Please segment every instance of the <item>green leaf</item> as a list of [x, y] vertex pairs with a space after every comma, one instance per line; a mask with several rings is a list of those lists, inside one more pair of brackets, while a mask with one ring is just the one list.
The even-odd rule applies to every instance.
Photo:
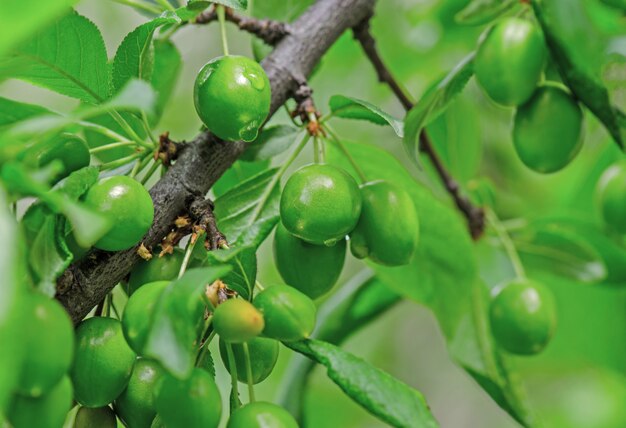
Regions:
[[[537, 19], [541, 26], [550, 52], [564, 81], [575, 96], [579, 100], [588, 108], [605, 127], [617, 145], [623, 149], [626, 138], [626, 132], [620, 118], [621, 114], [611, 103], [608, 91], [594, 74], [588, 63], [593, 63], [598, 61], [592, 61], [580, 54], [576, 55], [576, 50], [584, 49], [587, 42], [579, 37], [565, 38], [562, 34], [572, 32], [575, 20], [571, 18], [571, 14], [577, 12], [584, 14], [584, 5], [578, 1], [573, 0], [564, 5], [552, 0], [540, 2], [533, 0], [532, 3]], [[603, 46], [595, 46], [595, 50], [603, 50]], [[581, 30], [586, 34], [587, 27]], [[569, 40], [570, 46], [563, 40]], [[595, 40], [588, 35], [587, 39]]]
[[220, 231], [226, 236], [230, 243], [240, 246], [252, 245], [257, 248], [269, 234], [278, 221], [279, 215], [279, 207], [280, 187], [276, 176], [277, 168], [272, 168], [253, 177], [240, 184], [216, 200], [214, 211]]
[[88, 19], [76, 13], [70, 13], [40, 32], [26, 44], [19, 47], [12, 56], [0, 63], [0, 69], [19, 61], [19, 69], [13, 77], [21, 79], [71, 97], [90, 103], [100, 103], [109, 97], [110, 79], [105, 44], [98, 28]]
[[461, 183], [466, 183], [476, 176], [480, 168], [482, 159], [482, 144], [483, 136], [476, 124], [481, 120], [481, 116], [476, 108], [474, 100], [470, 100], [464, 96], [460, 96], [452, 102], [442, 114], [428, 125], [427, 132], [434, 147], [441, 160], [454, 178]]
[[556, 224], [552, 224], [538, 229], [528, 230], [521, 234], [513, 236], [514, 242], [525, 266], [530, 269], [538, 269], [548, 272], [569, 277], [582, 282], [601, 282], [607, 275], [607, 270], [599, 253], [576, 233], [568, 230]]
[[[68, 248], [65, 239], [65, 220], [60, 216], [50, 211], [42, 203], [34, 203], [27, 211], [22, 222], [29, 244], [29, 264], [36, 277], [37, 287], [40, 291], [52, 297], [56, 291], [56, 280], [70, 264], [73, 259], [73, 255]], [[86, 167], [71, 174], [64, 180], [60, 184], [54, 191], [58, 193], [62, 193], [73, 200], [78, 200], [98, 179], [98, 167]], [[87, 222], [90, 218], [90, 214], [87, 214]], [[100, 232], [96, 231], [97, 240]]]
[[178, 79], [182, 66], [182, 58], [176, 46], [170, 40], [154, 40], [154, 61], [153, 72], [151, 82], [152, 86], [156, 91], [158, 95], [156, 106], [156, 119], [160, 118], [166, 106], [170, 99]]
[[483, 25], [491, 22], [509, 11], [519, 4], [519, 0], [473, 0], [455, 15], [455, 21], [461, 24], [468, 25]]
[[[101, 105], [80, 109], [66, 116], [62, 116], [53, 114], [37, 116], [23, 121], [8, 129], [5, 138], [31, 138], [45, 134], [58, 132], [69, 127], [74, 127], [77, 122], [90, 117], [95, 117], [113, 110], [125, 112], [144, 112], [149, 115], [153, 115], [157, 97], [149, 83], [134, 79], [130, 81], [117, 95]], [[111, 123], [115, 121], [111, 118]]]
[[333, 115], [337, 117], [352, 119], [366, 120], [379, 125], [390, 125], [399, 137], [403, 138], [403, 125], [402, 121], [395, 118], [369, 102], [353, 98], [340, 95], [335, 95], [330, 98], [329, 106]]
[[50, 114], [51, 112], [47, 109], [38, 105], [23, 103], [5, 98], [0, 97], [0, 129], [7, 126], [12, 125], [23, 120], [33, 117], [45, 114]]
[[211, 2], [204, 0], [189, 0], [189, 6], [196, 5], [196, 4], [213, 3], [220, 4], [233, 9], [238, 10], [246, 10], [248, 6], [248, 0], [211, 0]]
[[534, 221], [528, 227], [532, 229], [558, 228], [569, 236], [574, 236], [592, 248], [594, 254], [596, 254], [600, 257], [600, 261], [606, 270], [606, 277], [603, 279], [602, 284], [612, 286], [623, 287], [626, 282], [626, 247], [609, 237], [593, 223], [569, 217], [558, 217], [554, 218], [546, 218]]
[[184, 378], [190, 374], [194, 366], [197, 350], [196, 338], [197, 334], [196, 326], [200, 320], [194, 319], [205, 286], [228, 273], [230, 268], [226, 266], [215, 267], [189, 270], [180, 278], [170, 283], [163, 292], [156, 305], [152, 314], [152, 321], [146, 344], [145, 352], [146, 356], [156, 359], [164, 368], [177, 377]]
[[56, 280], [70, 264], [73, 258], [72, 254], [65, 243], [64, 234], [64, 221], [60, 216], [50, 213], [45, 219], [29, 249], [29, 264], [37, 279], [37, 289], [48, 296], [53, 297], [56, 291]]
[[[352, 278], [335, 293], [332, 299], [327, 300], [318, 310], [317, 323], [318, 327], [313, 335], [317, 339], [326, 341], [335, 345], [339, 345], [351, 336], [379, 318], [383, 314], [400, 302], [400, 296], [380, 281], [374, 277], [372, 272], [368, 270], [363, 270]], [[297, 419], [301, 418], [309, 375], [315, 366], [315, 362], [308, 359], [292, 359], [285, 373], [287, 373], [285, 387], [281, 392], [281, 404], [289, 410]]]
[[404, 121], [404, 136], [403, 140], [404, 146], [411, 160], [418, 165], [420, 164], [419, 155], [419, 137], [423, 128], [439, 116], [447, 108], [450, 103], [463, 89], [473, 74], [473, 60], [476, 53], [472, 53], [467, 56], [446, 76], [424, 94], [416, 105], [408, 112]]
[[153, 36], [155, 31], [162, 26], [179, 22], [179, 20], [173, 17], [168, 18], [162, 17], [158, 17], [137, 27], [126, 36], [118, 48], [113, 60], [112, 71], [112, 81], [114, 90], [118, 91], [132, 78], [137, 78], [147, 81], [151, 81], [153, 75], [155, 55], [155, 51], [153, 43]]
[[371, 413], [387, 423], [396, 427], [438, 427], [438, 424], [432, 415], [424, 398], [421, 393], [383, 371], [372, 366], [360, 358], [346, 352], [335, 346], [325, 342], [316, 340], [305, 340], [298, 342], [290, 342], [285, 345], [325, 366], [329, 377], [351, 398]]
[[240, 158], [242, 160], [252, 162], [267, 160], [273, 157], [283, 153], [296, 141], [297, 136], [301, 130], [291, 125], [284, 125], [280, 124], [267, 127], [263, 129], [257, 139], [250, 144]]
[[77, 0], [47, 0], [42, 2], [41, 0], [2, 0], [0, 3], [0, 57], [19, 43], [25, 40], [34, 33], [47, 25], [59, 16], [66, 12], [74, 4], [78, 2]]
[[220, 279], [231, 289], [235, 290], [244, 298], [250, 300], [252, 296], [252, 291], [255, 285], [257, 272], [257, 267], [256, 248], [254, 246], [238, 247], [225, 250], [221, 249], [207, 252], [208, 266], [227, 265], [231, 267], [231, 271], [226, 275]]
[[216, 198], [219, 198], [241, 183], [254, 176], [268, 169], [270, 165], [270, 160], [251, 162], [246, 162], [239, 160], [232, 165], [212, 187], [212, 191]]
[[13, 190], [22, 194], [37, 197], [55, 213], [62, 214], [70, 221], [74, 229], [74, 235], [78, 244], [83, 247], [89, 247], [102, 237], [111, 227], [109, 219], [74, 200], [64, 193], [59, 191], [50, 191], [48, 186], [37, 181], [35, 174], [28, 171], [20, 164], [15, 162], [11, 162], [4, 165], [1, 171], [2, 180]]

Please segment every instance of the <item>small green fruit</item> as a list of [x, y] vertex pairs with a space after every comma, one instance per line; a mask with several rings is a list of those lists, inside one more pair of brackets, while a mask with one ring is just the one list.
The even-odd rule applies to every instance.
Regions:
[[602, 216], [605, 222], [618, 232], [622, 234], [626, 234], [626, 161], [620, 161], [607, 169], [600, 178], [597, 191]]
[[76, 329], [76, 341], [77, 345], [74, 363], [70, 373], [74, 385], [76, 401], [87, 407], [102, 407], [110, 403], [119, 396], [126, 387], [131, 374], [136, 358], [135, 354], [125, 341], [121, 323], [113, 318], [93, 317], [81, 322]]
[[229, 428], [298, 428], [298, 424], [290, 413], [283, 408], [274, 404], [267, 402], [252, 402], [236, 410], [231, 416], [226, 427]]
[[[277, 341], [272, 339], [258, 337], [247, 342], [248, 350], [251, 362], [252, 382], [254, 384], [260, 383], [267, 378], [272, 371], [277, 361], [279, 350], [279, 345]], [[231, 344], [234, 357], [238, 380], [243, 383], [248, 383], [246, 360], [243, 344]], [[231, 373], [226, 346], [230, 345], [221, 339], [219, 340], [219, 349], [221, 358], [227, 370]]]
[[154, 393], [157, 383], [163, 375], [163, 371], [160, 365], [154, 361], [146, 359], [138, 359], [135, 365], [127, 387], [115, 401], [114, 406], [117, 414], [127, 427], [132, 428], [150, 428], [153, 421], [156, 415], [156, 410], [154, 404]]
[[41, 396], [35, 398], [16, 395], [13, 400], [7, 412], [7, 417], [12, 426], [16, 428], [29, 428], [33, 427], [42, 428], [62, 428], [66, 415], [70, 409], [72, 404], [72, 384], [66, 375], [54, 386]]
[[146, 284], [131, 295], [126, 305], [122, 319], [122, 325], [124, 336], [129, 346], [139, 355], [143, 354], [152, 320], [152, 313], [164, 289], [169, 285], [169, 281], [158, 281], [152, 283]]
[[243, 140], [247, 142], [252, 141], [257, 137], [258, 131], [265, 121], [269, 113], [271, 100], [271, 89], [269, 80], [263, 68], [254, 60], [240, 56], [231, 55], [214, 58], [202, 67], [196, 79], [194, 89], [194, 99], [196, 110], [202, 121], [212, 133], [224, 140], [233, 141]]
[[168, 374], [164, 374], [163, 379], [157, 389], [154, 404], [158, 414], [166, 427], [171, 428], [188, 428], [192, 427], [217, 428], [220, 420], [222, 407], [220, 394], [217, 385], [209, 373], [196, 367], [189, 378], [185, 380], [178, 379]]
[[539, 283], [518, 279], [506, 284], [498, 290], [490, 305], [490, 322], [493, 335], [499, 345], [504, 349], [513, 354], [528, 355], [536, 354], [543, 350], [553, 335], [556, 325], [556, 310], [553, 296], [550, 290]]
[[41, 144], [37, 144], [28, 150], [24, 155], [23, 163], [39, 168], [43, 167], [49, 164], [53, 161], [60, 161], [64, 168], [55, 176], [54, 183], [66, 177], [73, 172], [89, 165], [90, 161], [90, 155], [88, 146], [81, 138], [73, 134], [63, 133]]
[[140, 242], [151, 226], [154, 216], [154, 206], [149, 193], [138, 181], [126, 176], [112, 176], [102, 180], [90, 188], [85, 197], [85, 203], [95, 210], [109, 217], [112, 223], [112, 228], [95, 244], [96, 248], [108, 251], [118, 251], [130, 248]]
[[533, 93], [540, 79], [547, 55], [547, 51], [541, 32], [532, 22], [518, 18], [507, 18], [498, 23], [489, 33], [479, 48], [474, 61], [474, 68], [476, 77], [480, 85], [490, 97], [497, 103], [509, 106], [517, 106], [527, 101]]
[[312, 164], [303, 167], [298, 170], [290, 177], [286, 183], [280, 199], [280, 214], [283, 225], [292, 234], [310, 243], [320, 245], [332, 245], [341, 240], [355, 228], [361, 211], [361, 195], [357, 184], [353, 178], [345, 171], [330, 165], [320, 164]]
[[533, 170], [542, 173], [550, 173], [560, 170], [570, 163], [579, 152], [582, 146], [582, 133], [583, 113], [576, 101], [565, 91], [555, 86], [546, 85], [539, 88], [528, 102], [518, 108], [515, 115], [513, 131], [513, 141], [517, 154], [524, 164]]
[[116, 416], [112, 409], [108, 406], [95, 408], [90, 408], [82, 406], [77, 411], [74, 423], [74, 428], [117, 428], [117, 421]]
[[317, 307], [309, 297], [292, 287], [279, 285], [270, 287], [259, 293], [254, 300], [254, 304], [263, 314], [265, 321], [265, 327], [262, 332], [264, 336], [283, 341], [293, 341], [300, 340], [309, 336], [315, 328]]
[[38, 293], [29, 293], [24, 300], [25, 309], [28, 322], [25, 326], [24, 337], [26, 351], [23, 360], [20, 381], [18, 389], [21, 394], [36, 397], [41, 395], [57, 384], [65, 376], [71, 365], [74, 352], [74, 330], [73, 325], [67, 313], [61, 305], [55, 300]]
[[405, 190], [386, 181], [380, 181], [368, 182], [360, 187], [363, 198], [362, 210], [359, 222], [351, 234], [351, 251], [358, 258], [368, 257], [376, 263], [389, 266], [397, 266], [409, 263], [417, 248], [419, 233], [419, 224], [417, 212], [411, 196]]
[[344, 265], [346, 249], [346, 240], [339, 240], [334, 246], [315, 245], [302, 240], [289, 233], [280, 222], [276, 229], [274, 240], [274, 257], [277, 269], [285, 282], [289, 285], [294, 287], [313, 299], [320, 297], [330, 291], [337, 281], [340, 275]]
[[249, 302], [243, 299], [235, 298], [226, 301], [217, 306], [215, 310], [212, 323], [217, 334], [224, 340], [228, 342], [239, 343], [246, 342], [256, 337], [262, 332], [265, 325], [263, 315]]
[[145, 284], [160, 281], [170, 281], [177, 278], [180, 268], [184, 258], [184, 251], [177, 247], [172, 254], [166, 254], [161, 257], [156, 253], [149, 261], [141, 261], [132, 269], [128, 282], [128, 294], [131, 295], [138, 289]]

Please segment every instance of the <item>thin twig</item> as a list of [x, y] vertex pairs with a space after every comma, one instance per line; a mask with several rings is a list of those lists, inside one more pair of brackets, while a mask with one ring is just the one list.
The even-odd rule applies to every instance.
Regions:
[[[230, 8], [226, 8], [226, 12], [225, 17], [226, 21], [233, 23], [238, 26], [241, 30], [251, 33], [261, 39], [266, 43], [273, 46], [279, 42], [284, 37], [290, 33], [289, 25], [284, 22], [266, 19], [257, 19], [240, 15], [236, 13]], [[215, 8], [211, 8], [197, 16], [195, 24], [207, 24], [218, 19], [218, 15]]]
[[[485, 226], [485, 213], [481, 207], [477, 207], [465, 196], [461, 194], [459, 184], [446, 169], [435, 150], [426, 130], [422, 130], [420, 137], [420, 148], [431, 160], [438, 174], [446, 189], [453, 199], [458, 209], [463, 213], [466, 218], [471, 236], [475, 240], [482, 236]], [[361, 45], [366, 55], [374, 67], [380, 82], [387, 84], [406, 110], [410, 110], [414, 104], [407, 93], [393, 76], [378, 53], [375, 40], [369, 30], [369, 17], [353, 28], [353, 35]]]

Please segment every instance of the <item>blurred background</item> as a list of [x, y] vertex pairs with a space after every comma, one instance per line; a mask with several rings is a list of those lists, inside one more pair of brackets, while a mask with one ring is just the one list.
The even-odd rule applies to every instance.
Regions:
[[[592, 194], [600, 173], [621, 154], [598, 122], [588, 115], [584, 150], [570, 166], [550, 177], [529, 172], [514, 155], [510, 134], [512, 110], [498, 107], [484, 96], [473, 80], [445, 115], [431, 125], [431, 134], [446, 163], [465, 189], [488, 198], [502, 219], [523, 228], [527, 221], [564, 216], [598, 222]], [[626, 284], [589, 283], [564, 277], [546, 265], [528, 269], [557, 293], [560, 326], [554, 341], [541, 356], [512, 361], [531, 390], [531, 401], [556, 412], [548, 426], [618, 428], [615, 421], [626, 421]], [[405, 301], [348, 340], [344, 348], [397, 377], [423, 393], [442, 427], [503, 428], [519, 426], [460, 368], [451, 361], [435, 318], [425, 307]], [[464, 0], [380, 0], [371, 27], [385, 61], [415, 99], [473, 49], [484, 27], [460, 26], [453, 16], [469, 2]], [[322, 64], [310, 81], [318, 109], [326, 113], [329, 96], [340, 94], [369, 101], [399, 118], [405, 113], [386, 87], [378, 83], [373, 69], [350, 34], [345, 34], [323, 59]], [[175, 92], [156, 131], [168, 131], [174, 140], [193, 139], [201, 125], [193, 107], [192, 90], [196, 73], [205, 62], [222, 53], [217, 25], [187, 26], [172, 38], [182, 55], [184, 64]], [[306, 399], [307, 419], [311, 428], [386, 426], [348, 399], [318, 368], [314, 372]], [[610, 41], [610, 60], [606, 60], [602, 75], [616, 103], [625, 103], [626, 81], [626, 23], [624, 17], [595, 1], [588, 0], [587, 17]], [[82, 0], [76, 9], [96, 23], [103, 33], [110, 59], [125, 35], [147, 18], [130, 8], [105, 0]], [[367, 122], [336, 121], [335, 128], [344, 140], [372, 143], [391, 151], [417, 179], [426, 183], [445, 199], [445, 194], [428, 170], [420, 171], [408, 163], [400, 141], [389, 127], [378, 127]], [[0, 95], [66, 112], [77, 106], [74, 100], [11, 79], [0, 85]], [[483, 275], [494, 282], [513, 276], [505, 258], [494, 256], [488, 235], [480, 244]], [[292, 353], [283, 348], [277, 370], [257, 388], [257, 397], [272, 401], [279, 395], [283, 371]], [[259, 251], [259, 281], [265, 285], [281, 281], [272, 262], [271, 236]], [[251, 56], [251, 37], [228, 24], [228, 34], [232, 53]], [[219, 353], [212, 349], [224, 398], [230, 380], [219, 362]], [[365, 266], [349, 257], [341, 284]], [[272, 121], [277, 124], [288, 120], [282, 111]], [[309, 161], [312, 153], [306, 153], [293, 168]], [[297, 7], [297, 1], [285, 1], [286, 7]]]

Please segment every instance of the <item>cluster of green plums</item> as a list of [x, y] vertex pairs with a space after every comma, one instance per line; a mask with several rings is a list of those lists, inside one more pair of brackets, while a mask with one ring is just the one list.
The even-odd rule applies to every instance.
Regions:
[[541, 283], [524, 278], [522, 279], [515, 279], [500, 286], [496, 287], [490, 306], [489, 316], [492, 334], [494, 338], [500, 347], [510, 353], [520, 355], [531, 355], [539, 353], [546, 347], [553, 335], [556, 327], [556, 311], [554, 298], [551, 291]]
[[493, 101], [501, 105], [517, 107], [513, 127], [513, 140], [515, 149], [522, 162], [532, 170], [542, 173], [550, 173], [558, 171], [570, 163], [582, 148], [583, 113], [578, 103], [565, 87], [555, 82], [541, 82], [548, 53], [541, 31], [533, 22], [519, 18], [506, 18], [492, 27], [478, 48], [474, 64], [475, 74], [479, 84]]
[[280, 200], [280, 220], [274, 239], [274, 254], [277, 267], [284, 281], [314, 299], [327, 293], [337, 281], [343, 267], [346, 249], [346, 236], [350, 237], [350, 248], [353, 255], [359, 258], [368, 258], [375, 263], [391, 266], [407, 264], [415, 252], [418, 244], [419, 228], [418, 215], [410, 195], [403, 189], [387, 181], [372, 181], [359, 186], [351, 175], [339, 168], [326, 164], [310, 164], [299, 169], [290, 176], [285, 185]]

